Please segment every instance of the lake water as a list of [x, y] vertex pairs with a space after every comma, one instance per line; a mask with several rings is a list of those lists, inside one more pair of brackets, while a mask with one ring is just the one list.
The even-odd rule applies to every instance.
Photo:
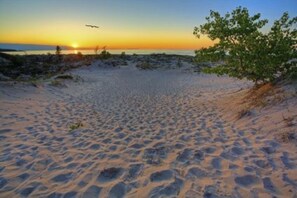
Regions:
[[[170, 54], [183, 55], [187, 55], [194, 56], [194, 50], [162, 50], [156, 49], [158, 50], [150, 49], [109, 49], [111, 50], [106, 50], [108, 51], [112, 54], [120, 54], [123, 52], [124, 52], [129, 55], [136, 54], [144, 54], [163, 53]], [[55, 54], [55, 50], [29, 50], [27, 51], [21, 51], [9, 52], [5, 52], [7, 53], [15, 55], [38, 55], [51, 53], [49, 54]], [[79, 52], [80, 52], [83, 54], [95, 54], [94, 50], [62, 50], [62, 54], [75, 54]], [[98, 54], [102, 51], [98, 50]]]

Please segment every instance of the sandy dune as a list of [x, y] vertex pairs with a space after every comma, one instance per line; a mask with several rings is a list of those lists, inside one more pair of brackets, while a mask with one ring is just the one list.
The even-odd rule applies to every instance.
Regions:
[[[251, 86], [248, 82], [221, 77], [191, 73], [179, 70], [157, 71], [141, 71], [131, 66], [113, 69], [101, 68], [95, 65], [71, 71], [72, 75], [78, 75], [84, 80], [79, 82], [65, 81], [66, 87], [55, 87], [45, 83], [37, 87], [24, 84], [1, 84], [0, 131], [0, 197], [136, 197], [297, 197], [297, 157], [296, 146], [278, 143], [273, 136], [262, 135], [259, 125], [244, 127], [229, 121], [224, 116], [225, 109], [218, 104], [217, 100]], [[84, 125], [73, 130], [69, 128], [78, 122]]]

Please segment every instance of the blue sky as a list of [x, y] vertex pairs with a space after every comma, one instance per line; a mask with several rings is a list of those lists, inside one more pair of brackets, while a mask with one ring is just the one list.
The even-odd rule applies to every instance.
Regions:
[[[234, 9], [239, 6], [245, 7], [249, 8], [251, 15], [260, 12], [263, 18], [267, 18], [271, 22], [281, 16], [283, 12], [288, 11], [291, 16], [297, 16], [297, 0], [242, 0], [238, 1], [232, 0], [47, 0], [0, 0], [0, 43], [22, 43], [70, 45], [74, 42], [81, 46], [86, 46], [91, 44], [97, 42], [114, 47], [142, 47], [148, 45], [159, 47], [165, 46], [174, 47], [174, 41], [180, 49], [182, 46], [182, 40], [184, 40], [185, 48], [193, 48], [209, 44], [195, 39], [192, 33], [194, 26], [202, 24], [208, 15], [210, 10], [215, 10], [221, 13], [225, 13]], [[95, 24], [101, 26], [101, 33], [95, 33], [85, 29], [84, 24]]]

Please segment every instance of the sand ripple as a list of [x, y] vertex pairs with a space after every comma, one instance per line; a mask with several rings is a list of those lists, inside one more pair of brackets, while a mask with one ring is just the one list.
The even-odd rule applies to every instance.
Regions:
[[[1, 96], [0, 139], [0, 197], [165, 197], [227, 197], [296, 196], [297, 183], [296, 179], [297, 159], [295, 151], [285, 150], [275, 140], [265, 138], [258, 128], [238, 128], [222, 119], [220, 109], [211, 101], [248, 85], [244, 82], [236, 81], [232, 79], [193, 74], [177, 71], [139, 71], [132, 68], [120, 69], [100, 69], [92, 67], [72, 72], [84, 78], [84, 82], [71, 83], [65, 88], [45, 86], [41, 91], [26, 87], [3, 88], [4, 92], [9, 92], [10, 96]], [[81, 127], [70, 131], [70, 126], [78, 122], [83, 123]]]

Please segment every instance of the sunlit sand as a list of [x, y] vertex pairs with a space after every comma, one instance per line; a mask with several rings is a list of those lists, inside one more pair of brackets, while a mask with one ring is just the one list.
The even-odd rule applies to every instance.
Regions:
[[[0, 183], [1, 197], [27, 196], [38, 197], [80, 196], [85, 197], [160, 197], [164, 196], [179, 197], [200, 197], [209, 195], [223, 197], [249, 196], [255, 194], [261, 197], [276, 194], [286, 195], [296, 190], [296, 172], [297, 162], [295, 149], [292, 143], [281, 144], [275, 140], [274, 133], [269, 134], [267, 128], [276, 127], [282, 123], [274, 123], [281, 117], [272, 110], [264, 111], [267, 116], [277, 116], [267, 121], [261, 113], [255, 113], [237, 121], [238, 108], [233, 108], [237, 101], [253, 84], [229, 78], [193, 73], [186, 68], [149, 71], [137, 69], [133, 62], [119, 68], [104, 68], [99, 61], [90, 66], [68, 71], [72, 76], [79, 76], [79, 81], [63, 80], [63, 86], [53, 86], [48, 82], [44, 82], [36, 87], [25, 83], [12, 84], [4, 82], [1, 86], [1, 106], [0, 110], [1, 152]], [[288, 108], [296, 113], [296, 101]]]

